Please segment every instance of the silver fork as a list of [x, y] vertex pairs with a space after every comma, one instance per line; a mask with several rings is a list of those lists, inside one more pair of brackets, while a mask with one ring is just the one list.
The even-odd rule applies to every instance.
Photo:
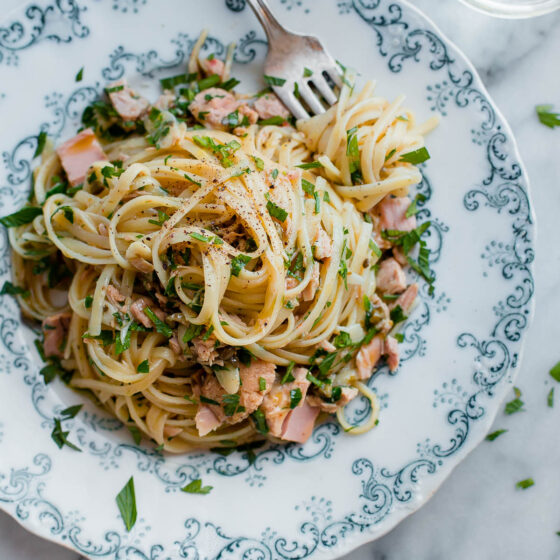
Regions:
[[[279, 23], [270, 10], [265, 0], [247, 0], [263, 27], [268, 37], [269, 48], [265, 64], [265, 74], [278, 79], [278, 85], [270, 84], [273, 90], [296, 118], [306, 118], [310, 116], [303, 104], [297, 99], [296, 92], [300, 95], [312, 114], [320, 114], [325, 112], [325, 107], [321, 100], [321, 96], [328, 106], [335, 104], [338, 97], [325, 77], [326, 74], [339, 88], [343, 85], [339, 67], [317, 38], [289, 32]], [[310, 83], [319, 92], [320, 96], [311, 88]]]

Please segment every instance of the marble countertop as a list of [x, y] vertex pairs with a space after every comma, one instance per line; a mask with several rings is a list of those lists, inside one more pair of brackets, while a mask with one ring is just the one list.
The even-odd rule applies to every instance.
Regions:
[[[408, 560], [527, 559], [560, 559], [560, 508], [559, 446], [560, 406], [560, 386], [556, 387], [556, 406], [547, 408], [547, 395], [554, 382], [547, 373], [560, 358], [557, 319], [560, 314], [560, 256], [557, 225], [560, 206], [560, 129], [550, 130], [537, 121], [534, 106], [541, 103], [553, 103], [560, 111], [560, 74], [558, 70], [560, 47], [560, 12], [527, 21], [497, 20], [472, 11], [455, 0], [415, 0], [414, 4], [427, 13], [473, 62], [494, 99], [513, 128], [531, 183], [538, 228], [536, 263], [536, 312], [533, 325], [529, 332], [520, 374], [516, 384], [522, 391], [526, 411], [512, 416], [498, 415], [493, 429], [505, 428], [509, 431], [494, 442], [484, 442], [461, 463], [430, 502], [384, 537], [348, 555], [347, 560]], [[79, 560], [78, 555], [29, 534], [8, 516], [0, 512], [0, 559], [5, 560]], [[516, 482], [532, 476], [536, 485], [526, 490], [515, 489]], [[20, 0], [0, 0], [0, 14], [18, 5]]]

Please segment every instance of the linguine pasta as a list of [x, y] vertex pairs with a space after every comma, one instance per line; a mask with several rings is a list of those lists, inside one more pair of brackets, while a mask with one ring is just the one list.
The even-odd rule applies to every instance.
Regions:
[[[35, 170], [31, 217], [8, 221], [15, 289], [23, 314], [43, 323], [45, 357], [68, 373], [70, 387], [88, 390], [116, 417], [173, 453], [228, 443], [233, 446], [266, 437], [304, 442], [314, 424], [329, 413], [336, 413], [340, 424], [351, 433], [361, 433], [376, 425], [379, 408], [367, 381], [383, 355], [393, 370], [398, 359], [398, 340], [391, 336], [412, 305], [418, 288], [405, 282], [401, 265], [410, 264], [431, 282], [429, 268], [412, 249], [426, 229], [416, 227], [413, 202], [406, 195], [422, 178], [410, 155], [424, 152], [424, 136], [436, 123], [417, 124], [413, 112], [404, 108], [402, 96], [391, 102], [377, 95], [373, 81], [357, 92], [345, 81], [338, 103], [322, 115], [294, 123], [282, 112], [274, 118], [263, 118], [256, 104], [219, 87], [227, 82], [230, 63], [217, 69], [213, 59], [198, 59], [204, 36], [188, 66], [195, 74], [185, 91], [173, 89], [131, 123], [112, 108], [96, 115], [91, 128], [102, 142], [103, 159], [91, 162], [80, 185], [69, 184], [71, 157], [47, 145]], [[359, 393], [372, 402], [369, 418], [362, 426], [350, 425], [343, 409]], [[238, 105], [217, 124], [210, 122], [228, 102]], [[273, 110], [277, 100], [268, 92], [264, 98]], [[106, 91], [127, 93], [122, 83]], [[108, 133], [116, 123], [121, 127], [121, 136]], [[217, 87], [203, 88], [208, 77]], [[251, 111], [260, 114], [254, 125]]]

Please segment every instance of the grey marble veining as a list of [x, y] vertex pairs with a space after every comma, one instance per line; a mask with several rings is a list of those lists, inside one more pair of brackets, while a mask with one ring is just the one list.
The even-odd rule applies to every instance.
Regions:
[[[455, 0], [415, 0], [415, 4], [431, 16], [436, 23], [468, 56], [481, 74], [491, 94], [512, 126], [531, 180], [534, 206], [538, 221], [538, 234], [536, 264], [537, 306], [533, 325], [529, 332], [521, 372], [516, 384], [522, 391], [526, 411], [512, 416], [498, 415], [493, 429], [504, 428], [509, 431], [492, 443], [484, 442], [463, 461], [428, 504], [386, 536], [348, 555], [346, 560], [560, 560], [560, 507], [560, 384], [556, 388], [556, 406], [552, 410], [546, 406], [546, 395], [555, 382], [547, 375], [550, 367], [560, 359], [558, 318], [560, 314], [560, 258], [558, 225], [560, 210], [560, 129], [549, 130], [538, 122], [534, 108], [538, 103], [554, 103], [560, 111], [560, 12], [528, 21], [496, 20], [470, 10]], [[30, 535], [4, 514], [0, 513], [0, 560], [78, 560], [78, 555]], [[533, 476], [536, 485], [524, 491], [515, 489], [515, 482]], [[20, 0], [0, 0], [0, 13], [17, 5]]]

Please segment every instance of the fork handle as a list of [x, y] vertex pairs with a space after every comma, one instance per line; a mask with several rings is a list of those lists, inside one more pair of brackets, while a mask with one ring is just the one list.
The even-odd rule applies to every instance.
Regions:
[[286, 32], [285, 28], [279, 23], [269, 8], [265, 0], [247, 0], [247, 2], [253, 10], [264, 29], [270, 41], [274, 38], [281, 34], [285, 34]]

